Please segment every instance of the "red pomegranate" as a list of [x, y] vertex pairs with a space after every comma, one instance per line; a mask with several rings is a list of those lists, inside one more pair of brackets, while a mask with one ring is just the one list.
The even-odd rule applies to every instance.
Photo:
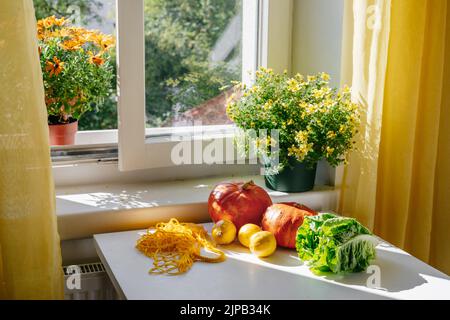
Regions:
[[248, 223], [252, 223], [257, 225], [261, 225], [262, 215], [272, 203], [271, 199], [267, 192], [262, 188], [256, 185], [252, 180], [248, 182], [239, 182], [235, 183], [231, 182], [226, 182], [218, 184], [212, 191], [209, 197], [208, 204], [208, 210], [211, 217], [214, 222], [224, 219], [227, 219], [233, 222], [238, 230], [244, 225]]
[[303, 223], [304, 216], [314, 215], [318, 214], [315, 211], [301, 204], [293, 202], [286, 202], [282, 203], [277, 203], [267, 208], [262, 219], [262, 226], [263, 230], [268, 231], [274, 234], [277, 241], [277, 245], [289, 248], [295, 248], [297, 230]]

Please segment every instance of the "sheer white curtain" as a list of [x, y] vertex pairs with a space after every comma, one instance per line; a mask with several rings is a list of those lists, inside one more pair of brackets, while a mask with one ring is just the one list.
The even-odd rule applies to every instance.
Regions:
[[351, 154], [349, 161], [350, 165], [345, 168], [340, 203], [340, 212], [352, 215], [373, 230], [375, 220], [374, 215], [376, 199], [378, 157], [381, 134], [381, 122], [383, 110], [383, 102], [389, 38], [391, 0], [346, 0], [345, 4], [342, 67], [342, 83], [352, 87], [352, 98], [364, 107], [361, 116], [360, 138], [357, 145], [357, 150]]

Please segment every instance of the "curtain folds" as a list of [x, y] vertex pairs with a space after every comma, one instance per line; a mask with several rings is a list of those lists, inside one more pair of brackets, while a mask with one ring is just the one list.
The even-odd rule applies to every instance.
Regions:
[[363, 106], [361, 117], [362, 125], [360, 131], [361, 140], [356, 145], [356, 151], [351, 154], [349, 161], [351, 165], [344, 170], [344, 174], [339, 211], [349, 213], [373, 230], [375, 219], [373, 212], [375, 211], [377, 178], [378, 156], [381, 133], [381, 121], [383, 109], [383, 99], [390, 25], [390, 0], [358, 0], [354, 2], [350, 0], [346, 0], [345, 6], [343, 55], [342, 68], [342, 77], [341, 82], [352, 85], [352, 99]]
[[[347, 10], [352, 7], [352, 13], [345, 18], [353, 25], [353, 57], [346, 56], [342, 58], [353, 60], [353, 70], [343, 69], [347, 84], [350, 72], [356, 96], [361, 95], [365, 111], [362, 133], [361, 149], [350, 156], [350, 165], [345, 168], [340, 205], [340, 212], [356, 217], [373, 229], [376, 234], [445, 272], [450, 274], [450, 253], [446, 245], [450, 240], [450, 233], [446, 229], [450, 224], [450, 167], [450, 132], [445, 121], [450, 119], [450, 73], [450, 6], [446, 0], [422, 0], [362, 1], [358, 0], [346, 2]], [[377, 36], [367, 25], [372, 12], [379, 13], [380, 31]], [[375, 63], [371, 59], [363, 61], [369, 52], [379, 54]], [[358, 23], [362, 16], [366, 22], [366, 27]]]
[[0, 173], [0, 299], [63, 299], [63, 279], [59, 239], [56, 224], [54, 191], [49, 150], [47, 120], [41, 71], [39, 62], [36, 32], [36, 23], [32, 0], [9, 0], [0, 2]]

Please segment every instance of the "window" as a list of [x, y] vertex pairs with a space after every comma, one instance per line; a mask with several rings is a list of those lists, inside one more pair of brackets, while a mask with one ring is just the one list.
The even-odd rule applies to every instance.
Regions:
[[230, 91], [225, 89], [234, 80], [241, 81], [242, 59], [241, 49], [242, 29], [242, 0], [213, 1], [181, 0], [162, 1], [158, 0], [144, 0], [145, 69], [146, 128], [192, 126], [196, 122], [205, 125], [215, 125], [232, 124], [225, 112], [225, 101]]
[[[178, 132], [189, 130], [194, 125], [231, 125], [225, 111], [225, 102], [232, 79], [241, 81], [243, 57], [242, 52], [243, 6], [250, 7], [241, 0], [220, 1], [178, 0], [127, 0], [33, 0], [37, 19], [42, 19], [50, 16], [63, 17], [71, 21], [72, 25], [100, 31], [106, 34], [118, 35], [116, 26], [118, 17], [130, 11], [128, 4], [140, 6], [139, 13], [143, 17], [145, 61], [143, 65], [145, 90], [145, 130], [144, 136], [167, 135], [173, 132], [170, 128], [177, 127]], [[111, 84], [111, 93], [105, 100], [83, 115], [79, 122], [79, 130], [76, 140], [76, 146], [52, 146], [52, 153], [54, 161], [65, 159], [89, 159], [98, 152], [98, 144], [102, 145], [103, 152], [95, 156], [100, 159], [105, 151], [110, 156], [118, 139], [116, 47], [111, 57], [114, 68], [114, 77]], [[121, 84], [122, 92], [127, 91], [123, 75]], [[137, 126], [127, 122], [126, 127]], [[107, 144], [111, 150], [103, 150]], [[246, 1], [255, 4], [258, 0]], [[129, 83], [136, 83], [136, 77]], [[138, 47], [129, 47], [130, 51]], [[121, 41], [117, 39], [119, 47]]]
[[[248, 73], [255, 71], [257, 49], [256, 45], [258, 14], [258, 0], [247, 1], [237, 0], [224, 1], [138, 0], [125, 2], [118, 0], [118, 69], [120, 90], [119, 99], [119, 162], [122, 170], [164, 167], [174, 165], [171, 156], [174, 147], [180, 140], [173, 140], [174, 135], [187, 135], [188, 143], [200, 144], [200, 148], [204, 147], [203, 132], [215, 133], [225, 140], [230, 140], [228, 135], [231, 123], [225, 114], [225, 101], [229, 93], [226, 89], [234, 79], [248, 81]], [[199, 164], [203, 162], [194, 156], [191, 163]]]
[[[121, 171], [172, 166], [171, 153], [178, 141], [171, 139], [183, 135], [205, 146], [205, 134], [223, 138], [228, 149], [233, 127], [225, 112], [225, 102], [232, 80], [239, 80], [250, 84], [253, 71], [260, 65], [272, 65], [275, 61], [289, 61], [278, 57], [290, 51], [288, 47], [280, 45], [280, 39], [290, 39], [289, 33], [273, 34], [284, 30], [290, 14], [288, 5], [266, 0], [213, 0], [209, 1], [191, 0], [34, 0], [38, 19], [53, 14], [74, 19], [76, 24], [107, 33], [115, 32], [117, 41], [115, 53], [117, 90], [113, 90], [104, 105], [98, 105], [99, 112], [89, 112], [80, 122], [81, 131], [77, 134], [77, 146], [53, 147], [52, 152], [54, 161], [69, 160], [96, 161], [118, 159]], [[195, 164], [204, 162], [193, 159]], [[269, 24], [277, 27], [268, 29]], [[281, 67], [279, 62], [274, 67]]]

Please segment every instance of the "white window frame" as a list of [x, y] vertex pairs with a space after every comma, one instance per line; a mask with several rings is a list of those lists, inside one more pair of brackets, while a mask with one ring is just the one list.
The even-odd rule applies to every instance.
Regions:
[[[119, 125], [118, 133], [119, 157], [119, 167], [121, 171], [126, 171], [174, 166], [171, 157], [171, 150], [180, 141], [149, 141], [146, 137], [145, 112], [145, 52], [144, 29], [144, 0], [117, 0], [117, 38], [118, 84], [118, 103]], [[271, 30], [268, 26], [273, 22], [274, 26], [285, 25], [291, 15], [291, 6], [285, 3], [292, 3], [292, 0], [243, 0], [243, 38], [242, 79], [244, 83], [251, 84], [255, 69], [260, 65], [271, 66], [271, 61], [275, 62], [279, 56], [277, 51], [287, 53], [290, 48], [290, 32], [280, 37], [288, 40], [289, 46], [276, 48], [271, 54], [269, 43], [271, 39], [277, 39], [279, 35], [271, 36]], [[200, 134], [200, 138], [193, 138], [193, 143], [201, 144], [205, 143], [204, 135]], [[202, 127], [185, 128], [192, 131], [194, 136], [203, 131]], [[283, 61], [283, 70], [289, 67], [290, 61]], [[194, 155], [194, 164], [202, 164], [201, 159], [197, 162]], [[227, 164], [232, 159], [224, 159]], [[225, 141], [224, 145], [229, 145], [229, 141]], [[227, 137], [224, 133], [224, 139], [232, 139]], [[275, 63], [277, 68], [279, 63]]]

